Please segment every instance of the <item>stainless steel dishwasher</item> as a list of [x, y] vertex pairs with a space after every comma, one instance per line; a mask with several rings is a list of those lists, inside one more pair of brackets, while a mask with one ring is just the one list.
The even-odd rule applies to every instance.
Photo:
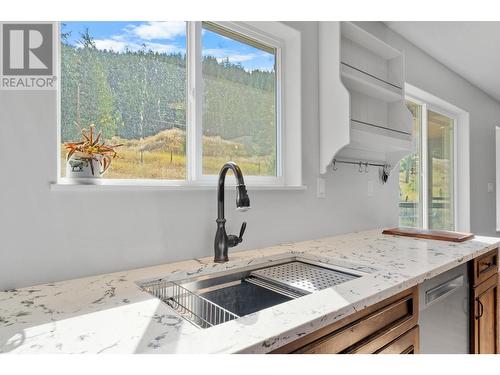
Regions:
[[469, 353], [469, 294], [467, 264], [455, 268], [422, 283], [419, 288], [419, 300], [420, 352], [424, 354], [464, 354]]

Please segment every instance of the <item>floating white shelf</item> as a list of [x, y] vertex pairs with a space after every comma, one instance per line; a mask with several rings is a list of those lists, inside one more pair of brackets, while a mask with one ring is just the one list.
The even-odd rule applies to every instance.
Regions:
[[342, 81], [349, 90], [365, 94], [374, 98], [377, 98], [389, 102], [400, 101], [402, 94], [402, 88], [368, 74], [346, 64], [342, 62], [341, 69], [341, 73]]
[[383, 128], [376, 125], [362, 123], [355, 120], [351, 120], [350, 130], [351, 142], [340, 150], [335, 156], [347, 159], [378, 162], [388, 164], [394, 167], [401, 158], [408, 154], [408, 149], [412, 149], [412, 135]]
[[371, 161], [390, 165], [393, 169], [401, 159], [412, 151], [412, 117], [405, 104], [404, 85], [404, 57], [400, 52], [354, 24], [349, 22], [325, 22], [320, 24], [319, 36], [320, 46], [320, 108], [320, 173], [325, 173], [332, 160], [337, 156], [364, 162]]

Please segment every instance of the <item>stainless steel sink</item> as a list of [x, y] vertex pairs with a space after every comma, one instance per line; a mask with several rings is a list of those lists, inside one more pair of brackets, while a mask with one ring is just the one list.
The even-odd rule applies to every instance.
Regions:
[[140, 288], [159, 298], [173, 308], [181, 315], [189, 321], [199, 327], [206, 328], [232, 320], [291, 300], [345, 282], [355, 279], [364, 275], [358, 271], [294, 257], [255, 266], [242, 268], [236, 271], [230, 271], [173, 282], [160, 280], [154, 280], [141, 283]]
[[233, 313], [238, 316], [244, 316], [290, 300], [294, 298], [289, 294], [276, 292], [270, 289], [255, 284], [244, 279], [234, 285], [226, 286], [204, 292], [198, 292], [200, 296], [225, 309]]

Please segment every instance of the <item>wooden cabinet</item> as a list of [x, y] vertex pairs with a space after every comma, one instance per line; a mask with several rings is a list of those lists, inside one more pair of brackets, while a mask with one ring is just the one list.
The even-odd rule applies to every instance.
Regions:
[[399, 350], [403, 353], [418, 353], [418, 288], [415, 287], [362, 310], [302, 338], [277, 349], [272, 353], [322, 354], [345, 353], [394, 353]]
[[488, 279], [472, 289], [471, 318], [471, 352], [477, 354], [491, 354], [500, 353], [499, 349], [499, 337], [498, 326], [499, 322], [498, 301], [499, 296], [498, 275], [493, 275]]
[[[329, 354], [340, 353], [406, 354], [419, 353], [418, 300], [418, 287], [413, 287], [374, 305], [370, 306], [275, 350], [273, 353]], [[484, 354], [500, 353], [500, 278], [498, 274], [498, 248], [469, 262], [470, 297], [470, 353]]]
[[472, 262], [471, 282], [473, 286], [476, 286], [490, 278], [498, 273], [498, 249], [493, 250], [476, 258]]
[[498, 249], [477, 258], [471, 262], [470, 273], [471, 284], [470, 309], [470, 343], [471, 353], [478, 354], [491, 354], [500, 353], [500, 334], [499, 329], [500, 325], [499, 308], [500, 310], [499, 297], [498, 256]]
[[382, 348], [375, 352], [375, 354], [419, 354], [419, 327], [417, 326], [410, 330]]

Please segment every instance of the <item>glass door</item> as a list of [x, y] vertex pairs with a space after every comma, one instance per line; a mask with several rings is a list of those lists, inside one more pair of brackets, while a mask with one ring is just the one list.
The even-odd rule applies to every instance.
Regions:
[[454, 132], [455, 120], [445, 115], [440, 114], [431, 110], [427, 110], [427, 163], [428, 219], [428, 227], [431, 229], [453, 230], [455, 226], [454, 218]]
[[444, 230], [455, 230], [455, 145], [456, 121], [453, 117], [446, 115], [435, 109], [429, 109], [426, 103], [407, 99], [407, 105], [413, 117], [415, 145], [414, 153], [401, 160], [399, 176], [400, 191], [399, 202], [399, 226], [416, 227]]

